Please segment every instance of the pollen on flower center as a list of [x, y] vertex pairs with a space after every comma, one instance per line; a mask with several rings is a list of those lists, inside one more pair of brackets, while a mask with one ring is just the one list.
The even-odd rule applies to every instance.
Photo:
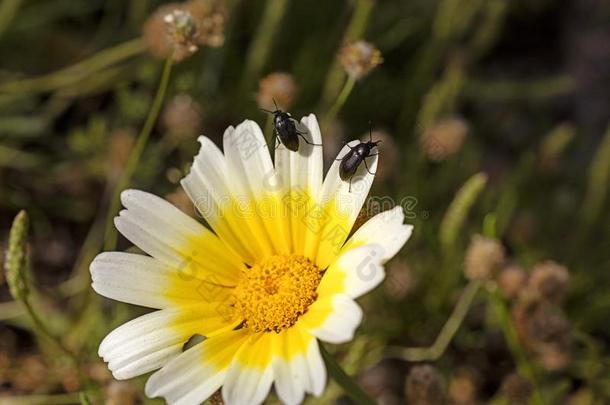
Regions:
[[318, 267], [307, 258], [297, 255], [276, 255], [268, 258], [245, 271], [241, 280], [234, 290], [234, 310], [243, 317], [244, 326], [256, 332], [267, 331], [274, 331], [278, 332], [295, 324], [298, 319], [316, 299], [316, 290], [321, 278], [321, 273]]

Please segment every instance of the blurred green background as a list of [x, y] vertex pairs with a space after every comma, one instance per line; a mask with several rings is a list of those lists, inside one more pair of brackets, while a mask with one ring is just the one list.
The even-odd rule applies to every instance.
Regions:
[[[103, 299], [91, 291], [88, 266], [96, 253], [114, 246], [115, 232], [106, 225], [116, 210], [116, 193], [128, 185], [161, 195], [194, 216], [194, 209], [178, 185], [198, 150], [197, 135], [204, 134], [218, 141], [224, 129], [251, 117], [271, 134], [269, 116], [258, 108], [272, 109], [272, 98], [298, 118], [313, 111], [321, 121], [326, 161], [331, 162], [344, 141], [368, 135], [369, 120], [381, 145], [381, 166], [371, 195], [401, 201], [416, 232], [401, 253], [387, 267], [388, 277], [382, 286], [361, 300], [366, 316], [354, 342], [332, 349], [341, 363], [378, 402], [386, 404], [568, 403], [575, 404], [610, 404], [610, 222], [608, 190], [610, 180], [610, 2], [598, 0], [478, 0], [224, 1], [192, 0], [203, 8], [197, 51], [174, 62], [158, 118], [151, 112], [171, 38], [155, 10], [166, 3], [148, 0], [0, 0], [0, 246], [5, 251], [12, 220], [22, 208], [30, 215], [27, 270], [30, 302], [55, 340], [42, 334], [0, 275], [0, 403], [94, 403], [125, 404], [154, 402], [143, 397], [143, 378], [115, 383], [96, 354], [99, 341], [113, 328], [145, 310]], [[351, 79], [344, 70], [368, 64], [349, 44], [362, 39], [380, 50], [383, 62], [361, 77]], [[308, 399], [312, 403], [347, 403], [343, 391], [332, 382], [321, 399]], [[432, 345], [444, 325], [447, 341], [432, 351], [403, 350]], [[120, 250], [130, 247], [124, 239], [117, 239]], [[172, 3], [165, 12], [186, 6]]]

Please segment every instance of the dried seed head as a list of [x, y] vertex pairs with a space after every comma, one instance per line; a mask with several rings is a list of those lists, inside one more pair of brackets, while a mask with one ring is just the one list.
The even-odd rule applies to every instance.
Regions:
[[501, 270], [497, 278], [498, 287], [504, 296], [509, 299], [515, 299], [526, 285], [527, 279], [527, 273], [521, 266], [515, 265], [510, 265]]
[[192, 54], [197, 50], [196, 39], [198, 35], [198, 26], [192, 14], [188, 11], [176, 9], [164, 16], [164, 21], [167, 26], [167, 31], [171, 41], [176, 48], [183, 48]]
[[180, 141], [195, 136], [201, 131], [202, 123], [202, 116], [201, 109], [198, 103], [192, 99], [189, 95], [183, 94], [179, 94], [172, 98], [168, 104], [164, 108], [161, 119], [163, 124], [168, 129], [168, 135], [175, 141]]
[[529, 381], [517, 373], [511, 373], [504, 377], [501, 384], [501, 391], [507, 398], [511, 404], [523, 404], [527, 402], [532, 392], [532, 386]]
[[257, 96], [257, 102], [259, 107], [264, 109], [275, 110], [275, 103], [277, 103], [278, 107], [284, 109], [290, 109], [293, 103], [298, 90], [298, 88], [291, 74], [280, 72], [276, 72], [268, 75], [260, 80], [259, 84], [259, 88]]
[[561, 311], [559, 307], [548, 301], [541, 298], [539, 294], [529, 288], [520, 295], [512, 313], [514, 324], [520, 339], [525, 348], [539, 357], [544, 367], [549, 370], [555, 370], [563, 368], [569, 363], [571, 346], [570, 324]]
[[[377, 147], [380, 153], [378, 164], [375, 176], [375, 181], [383, 181], [392, 177], [399, 163], [399, 148], [394, 138], [387, 132], [380, 130], [374, 130], [372, 133], [372, 139], [375, 141], [382, 141]], [[371, 138], [368, 132], [359, 138], [363, 142], [367, 142]]]
[[161, 59], [173, 55], [174, 60], [179, 61], [193, 54], [197, 49], [199, 45], [205, 45], [213, 47], [221, 46], [224, 41], [224, 26], [225, 14], [220, 2], [215, 0], [192, 0], [184, 3], [172, 3], [159, 7], [149, 18], [145, 23], [143, 29], [143, 37], [152, 55]]
[[197, 40], [199, 44], [211, 47], [219, 47], [223, 45], [225, 40], [224, 33], [224, 27], [226, 19], [226, 12], [222, 1], [218, 0], [192, 0], [187, 3], [187, 7], [193, 16], [197, 24], [198, 31]]
[[423, 133], [420, 139], [420, 144], [428, 158], [432, 161], [439, 162], [458, 152], [461, 148], [469, 132], [469, 128], [466, 122], [462, 119], [458, 117], [451, 117], [440, 120]]
[[428, 405], [443, 404], [445, 397], [444, 383], [441, 375], [432, 365], [417, 365], [412, 367], [407, 377], [405, 385], [405, 394], [408, 403], [414, 405]]
[[359, 40], [346, 45], [339, 51], [339, 60], [342, 65], [349, 76], [357, 80], [362, 78], [372, 71], [377, 66], [383, 62], [383, 58], [380, 51], [372, 44], [363, 40]]
[[467, 250], [465, 258], [465, 274], [468, 279], [473, 280], [486, 280], [491, 279], [504, 263], [505, 257], [505, 251], [503, 247], [497, 240], [488, 238], [480, 235], [474, 235]]
[[545, 261], [535, 266], [530, 278], [529, 283], [530, 287], [539, 294], [542, 298], [554, 303], [560, 303], [565, 296], [569, 285], [569, 273], [566, 267], [560, 265], [552, 261]]

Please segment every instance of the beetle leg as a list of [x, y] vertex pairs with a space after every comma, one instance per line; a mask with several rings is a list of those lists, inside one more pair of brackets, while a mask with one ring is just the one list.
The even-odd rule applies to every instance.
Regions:
[[280, 137], [276, 135], [275, 139], [280, 141], [276, 143], [274, 150], [278, 149], [282, 144], [281, 140], [278, 138]]
[[374, 154], [371, 154], [367, 157], [371, 157], [379, 155], [379, 152], [378, 152]]
[[363, 160], [363, 161], [365, 165], [366, 169], [367, 170], [369, 174], [374, 175], [377, 173], [375, 172], [371, 172], [366, 161], [366, 159]]
[[309, 141], [303, 134], [303, 133], [297, 131], [296, 133], [308, 144], [314, 146], [322, 146], [322, 144], [316, 144]]
[[348, 192], [351, 193], [351, 189], [352, 183], [353, 175], [352, 175], [349, 180], [349, 185]]

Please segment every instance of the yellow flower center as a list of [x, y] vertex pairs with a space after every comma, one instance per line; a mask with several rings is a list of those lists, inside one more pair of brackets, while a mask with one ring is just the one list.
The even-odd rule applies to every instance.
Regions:
[[267, 331], [273, 331], [278, 332], [295, 324], [298, 319], [316, 299], [316, 291], [322, 275], [318, 267], [307, 258], [297, 255], [274, 255], [248, 269], [243, 275], [241, 280], [234, 290], [234, 310], [243, 317], [245, 327], [249, 328], [256, 332]]

